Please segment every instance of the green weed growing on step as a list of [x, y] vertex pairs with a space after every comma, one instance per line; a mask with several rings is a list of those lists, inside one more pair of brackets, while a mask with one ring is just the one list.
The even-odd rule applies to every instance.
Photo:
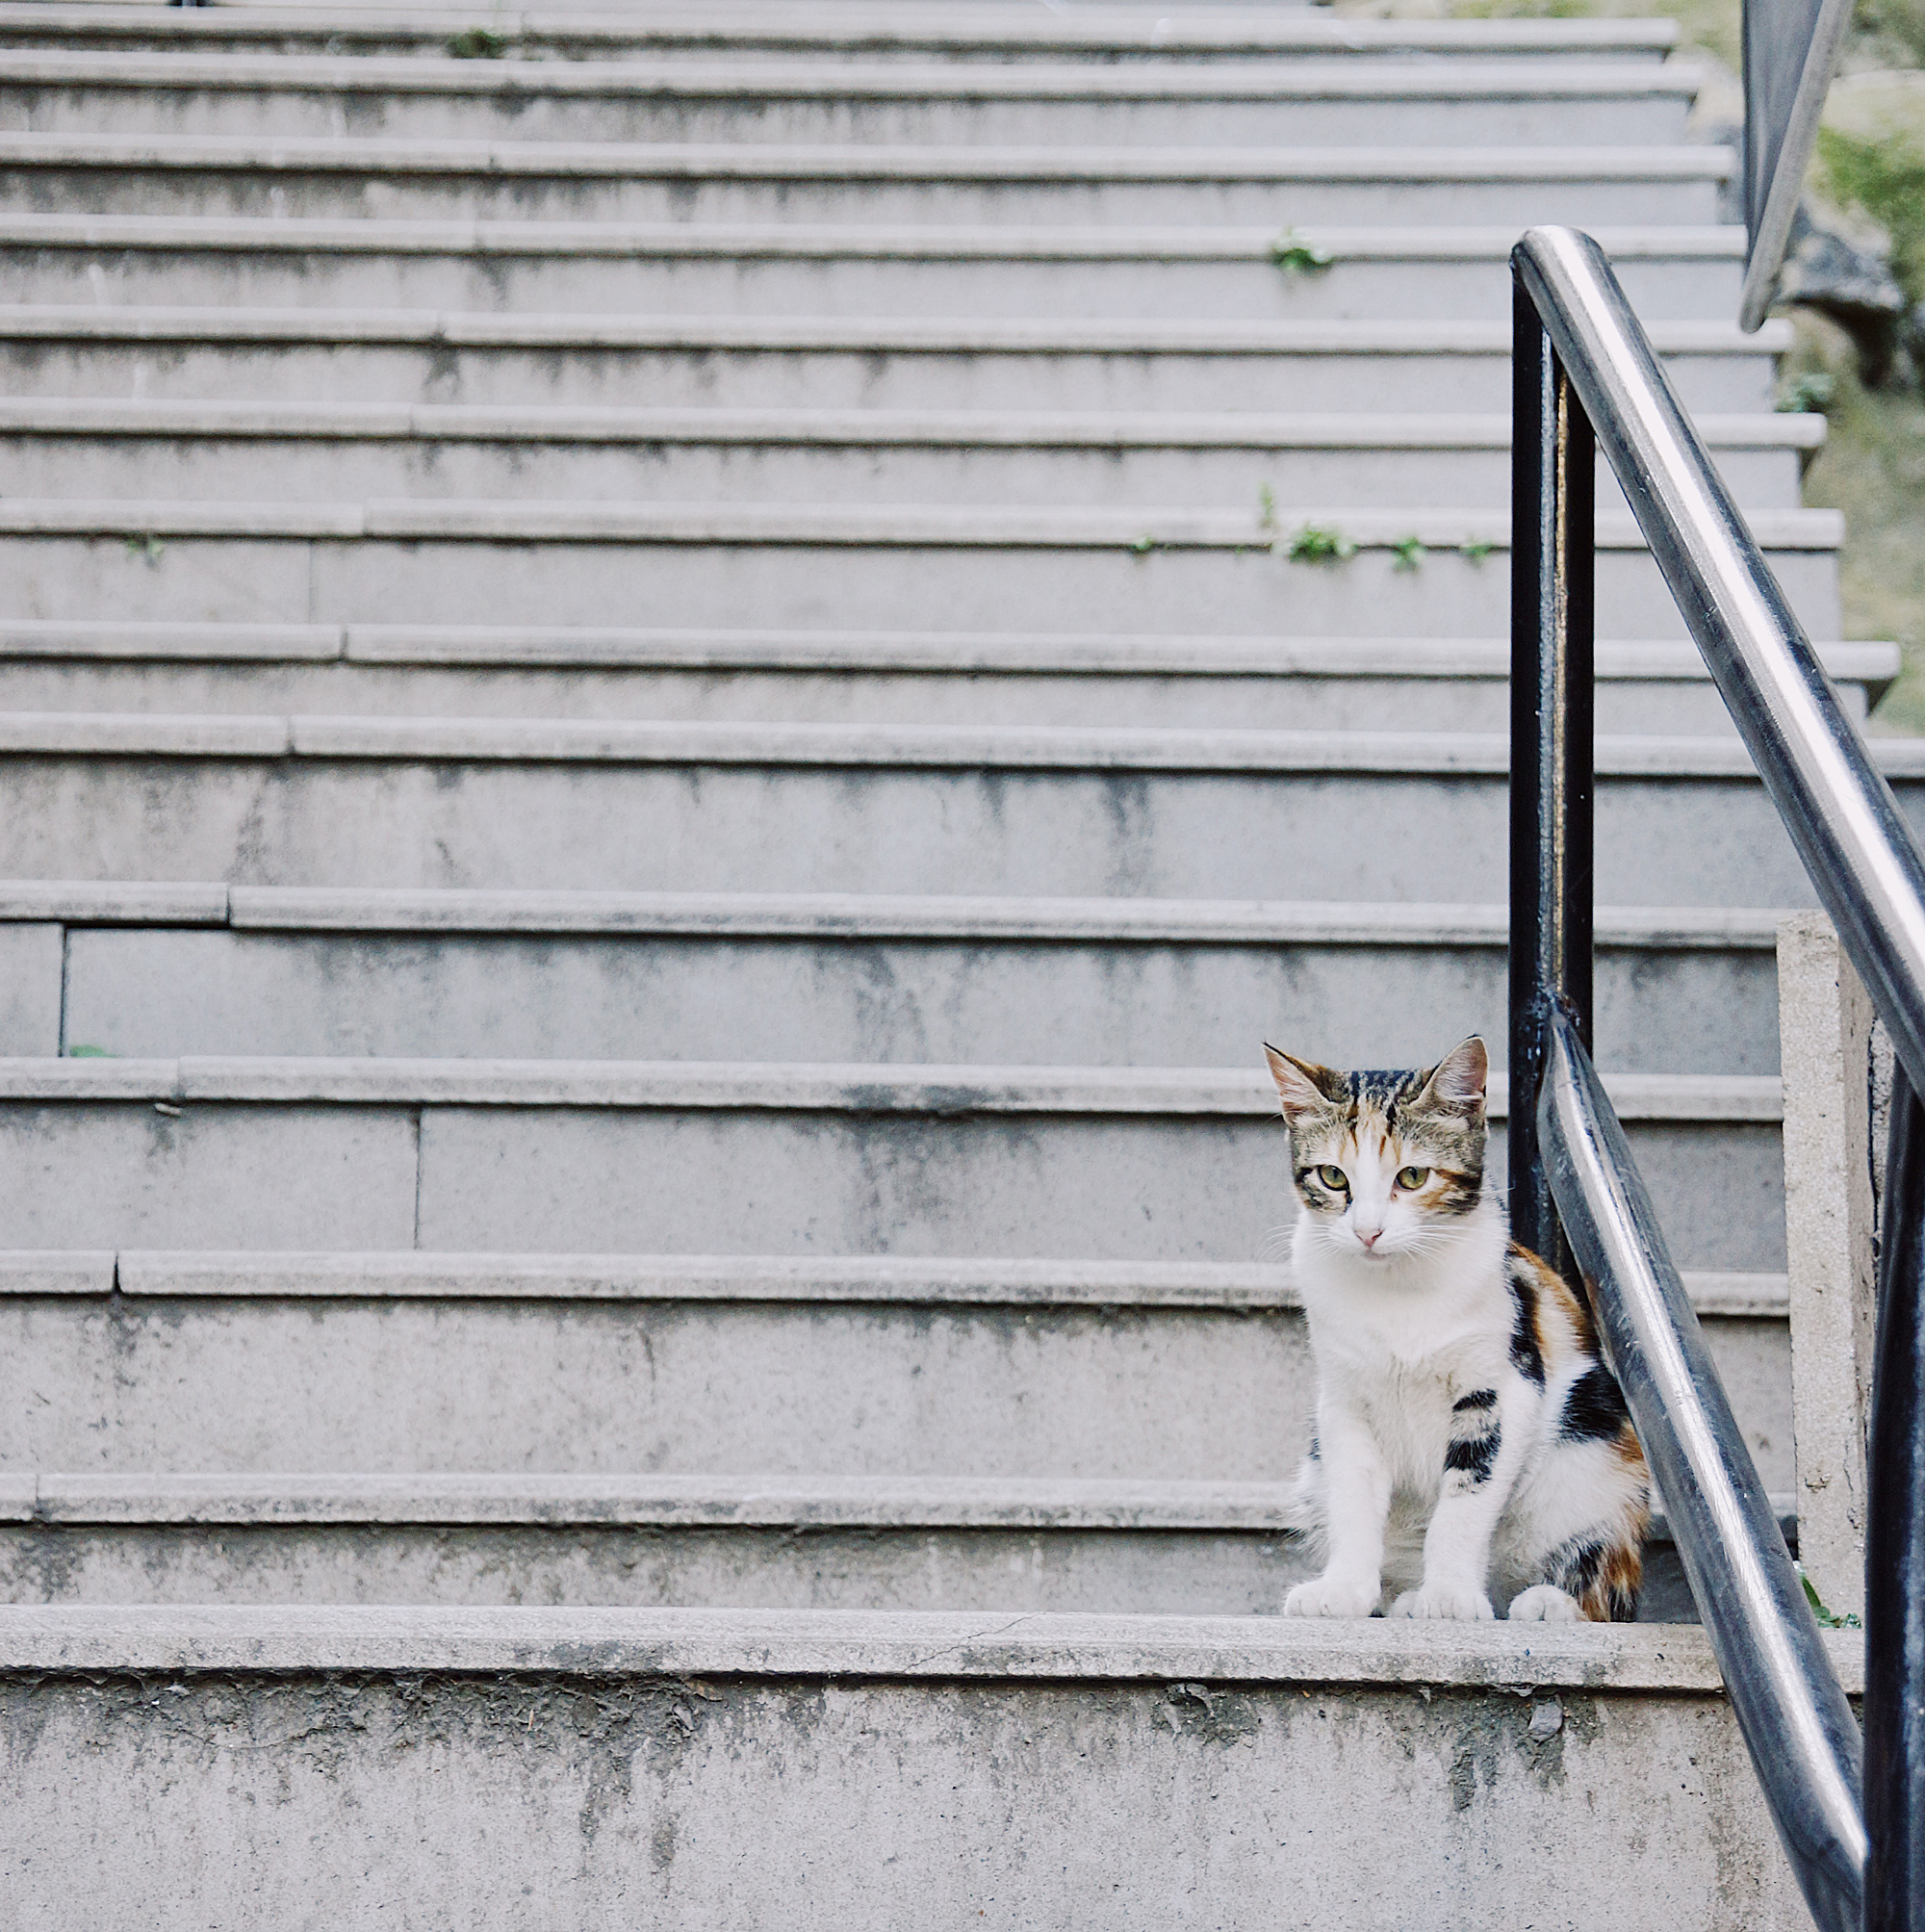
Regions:
[[1807, 371], [1790, 382], [1778, 399], [1775, 408], [1781, 413], [1824, 413], [1834, 400], [1836, 393], [1836, 380], [1828, 371]]
[[1357, 547], [1354, 541], [1333, 528], [1306, 524], [1296, 530], [1289, 540], [1288, 554], [1292, 561], [1317, 563], [1346, 561], [1354, 555]]
[[509, 42], [505, 36], [485, 28], [474, 27], [454, 36], [448, 41], [448, 52], [452, 58], [500, 60], [507, 56]]
[[1475, 565], [1480, 565], [1487, 558], [1495, 546], [1488, 540], [1473, 539], [1458, 546], [1459, 554], [1467, 560]]
[[1396, 558], [1394, 569], [1400, 572], [1414, 572], [1419, 568], [1426, 547], [1418, 535], [1410, 535], [1393, 543], [1390, 547]]
[[66, 1047], [66, 1057], [81, 1059], [105, 1058], [117, 1057], [105, 1048], [91, 1044], [72, 1043]]
[[126, 545], [129, 555], [143, 561], [152, 566], [158, 564], [165, 552], [166, 545], [152, 531], [126, 537]]
[[1276, 506], [1274, 495], [1270, 485], [1266, 482], [1259, 485], [1258, 494], [1259, 524], [1262, 528], [1274, 531], [1276, 526]]
[[1157, 549], [1157, 541], [1152, 535], [1145, 533], [1138, 538], [1130, 547], [1137, 555], [1147, 555]]
[[1327, 269], [1334, 259], [1330, 252], [1305, 240], [1292, 227], [1284, 231], [1271, 245], [1270, 260], [1275, 267], [1288, 271], [1312, 272]]
[[1861, 138], [1831, 127], [1820, 127], [1817, 146], [1827, 193], [1839, 205], [1858, 207], [1891, 237], [1891, 270], [1912, 301], [1925, 300], [1925, 156], [1904, 139]]
[[1822, 1602], [1814, 1586], [1800, 1565], [1799, 1576], [1804, 1592], [1817, 1623], [1824, 1629], [1861, 1629], [1861, 1621], [1856, 1613], [1848, 1612], [1841, 1614], [1831, 1611]]

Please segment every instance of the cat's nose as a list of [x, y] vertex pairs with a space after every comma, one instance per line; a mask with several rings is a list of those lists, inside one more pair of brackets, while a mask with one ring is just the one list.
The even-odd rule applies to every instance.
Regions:
[[1380, 1237], [1383, 1230], [1379, 1228], [1366, 1230], [1360, 1227], [1356, 1230], [1358, 1238], [1368, 1250], [1373, 1249]]

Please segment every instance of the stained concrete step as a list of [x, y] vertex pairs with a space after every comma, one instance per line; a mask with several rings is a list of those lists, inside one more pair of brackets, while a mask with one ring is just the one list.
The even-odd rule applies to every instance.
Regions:
[[170, 137], [306, 142], [343, 136], [437, 141], [730, 142], [753, 151], [789, 144], [1114, 146], [1136, 152], [1188, 146], [1379, 145], [1389, 133], [1399, 143], [1458, 146], [1599, 144], [1615, 150], [1682, 142], [1699, 77], [1684, 67], [1544, 60], [1414, 62], [1409, 59], [970, 68], [846, 62], [535, 65], [464, 62], [75, 54], [9, 54], [0, 63], [0, 114], [6, 127], [52, 139]]
[[[554, 1476], [339, 1477], [107, 1476], [0, 1474], [0, 1601], [10, 1605], [217, 1604], [712, 1607], [889, 1611], [981, 1610], [1274, 1616], [1288, 1588], [1315, 1569], [1271, 1484], [1038, 1479]], [[1661, 1509], [1647, 1542], [1637, 1622], [1678, 1625], [1700, 1620]], [[1774, 1497], [1789, 1546], [1798, 1547], [1789, 1494]]]
[[328, 137], [0, 133], [0, 194], [12, 208], [127, 215], [756, 223], [779, 220], [947, 225], [1403, 223], [1436, 219], [1466, 225], [1558, 221], [1581, 226], [1714, 222], [1736, 164], [1729, 147], [1582, 145], [1572, 136], [1554, 147], [1420, 144], [1406, 132], [1398, 145], [1281, 145], [1295, 131], [1281, 128], [1262, 146], [1229, 147], [1199, 119], [1188, 143], [1156, 147], [1123, 144], [1006, 144], [556, 142], [344, 135]]
[[[1340, 502], [1372, 509], [1437, 502], [1508, 508], [1511, 485], [1508, 414], [986, 412], [368, 402], [184, 401], [45, 397], [0, 399], [0, 459], [20, 497], [163, 497], [169, 488], [202, 500], [337, 500], [345, 495], [686, 502], [915, 503], [1259, 507], [1265, 503]], [[1733, 495], [1748, 508], [1793, 511], [1801, 506], [1801, 466], [1825, 439], [1822, 414], [1702, 416], [1697, 425]], [[1597, 461], [1599, 504], [1630, 513], [1604, 456]]]
[[[1232, 634], [1499, 636], [1508, 630], [1507, 515], [1495, 511], [1263, 504], [1241, 511], [1186, 508], [706, 503], [435, 499], [297, 502], [16, 498], [0, 501], [0, 607], [30, 616], [80, 610], [101, 620], [620, 626], [638, 614], [676, 628], [845, 631], [854, 610], [870, 629], [914, 631], [937, 611], [956, 629], [1016, 632], [1193, 632], [1201, 622]], [[1836, 559], [1843, 523], [1833, 511], [1757, 511], [1751, 528], [1809, 635], [1840, 635]], [[1604, 514], [1598, 523], [1597, 620], [1605, 636], [1660, 639], [1684, 635], [1677, 605], [1628, 518]]]
[[[0, 1515], [35, 1523], [369, 1522], [863, 1529], [1283, 1532], [1294, 1525], [1287, 1489], [1304, 1451], [1315, 1404], [1315, 1374], [1289, 1270], [1270, 1266], [781, 1256], [86, 1252], [0, 1255], [9, 1423], [0, 1438]], [[1689, 1283], [1719, 1370], [1766, 1482], [1789, 1490], [1793, 1480], [1785, 1282], [1772, 1274], [1697, 1274]], [[26, 1477], [34, 1469], [74, 1472], [79, 1487], [62, 1496]], [[293, 1471], [391, 1475], [386, 1484], [268, 1475]], [[191, 1472], [158, 1481], [126, 1471]]]
[[[802, 723], [1226, 726], [1247, 729], [1507, 731], [1508, 639], [1201, 637], [1179, 635], [703, 631], [451, 626], [169, 624], [0, 618], [0, 707], [12, 710], [234, 711], [772, 720]], [[1723, 735], [1731, 717], [1692, 643], [1603, 642], [1597, 648], [1596, 722], [1607, 736], [1651, 731]], [[1862, 718], [1899, 671], [1895, 644], [1822, 644], [1819, 653], [1850, 715]]]
[[[1422, 1065], [1475, 1031], [1504, 1052], [1505, 907], [876, 897], [792, 894], [424, 891], [60, 883], [0, 887], [0, 1053], [220, 1054], [726, 1060], [751, 1039], [781, 1060], [1232, 1065], [1249, 1053], [1251, 1027], [1327, 1065]], [[1598, 1055], [1627, 1071], [1776, 1072], [1775, 911], [1599, 908]]]
[[[722, 1242], [741, 1251], [1076, 1256], [1103, 1259], [1248, 1261], [1271, 1250], [1288, 1214], [1273, 1090], [1264, 1070], [959, 1066], [185, 1058], [0, 1061], [0, 1241], [10, 1247], [367, 1248], [712, 1252]], [[1761, 1076], [1618, 1074], [1611, 1086], [1681, 1267], [1769, 1272], [1784, 1269], [1779, 1082]]]
[[[13, 879], [233, 880], [238, 884], [668, 891], [803, 891], [1270, 899], [1484, 900], [1502, 879], [1508, 751], [1502, 735], [701, 724], [619, 721], [241, 716], [150, 717], [69, 713], [0, 716], [0, 874]], [[1599, 745], [1597, 891], [1604, 904], [1808, 905], [1810, 885], [1736, 738], [1605, 738]], [[1925, 745], [1916, 739], [1875, 739], [1874, 754], [1911, 814], [1925, 812]], [[1331, 813], [1369, 811], [1399, 834], [1356, 851], [1324, 836]]]
[[[1062, 322], [498, 314], [412, 311], [0, 305], [0, 376], [8, 396], [535, 404], [935, 409], [1509, 410], [1510, 325], [1504, 322], [1352, 321], [1335, 323], [1098, 321]], [[1718, 321], [1656, 323], [1652, 336], [1687, 408], [1753, 414], [1774, 406], [1776, 358], [1791, 347], [1789, 323], [1772, 320], [1750, 337]]]
[[0, 12], [0, 45], [56, 60], [83, 51], [94, 59], [134, 48], [182, 58], [182, 51], [321, 56], [338, 65], [346, 53], [358, 64], [396, 53], [416, 64], [473, 70], [478, 88], [551, 78], [530, 64], [640, 58], [707, 61], [743, 54], [837, 64], [883, 59], [968, 63], [992, 75], [1006, 64], [1079, 61], [1102, 69], [1199, 59], [1238, 66], [1253, 61], [1339, 58], [1343, 64], [1399, 57], [1656, 63], [1678, 43], [1677, 26], [1666, 20], [1335, 21], [1313, 10], [1067, 9], [1042, 13], [1031, 7], [767, 6], [500, 12], [493, 43], [469, 41], [471, 51], [450, 59], [451, 23], [446, 10], [228, 6], [173, 19], [146, 6], [21, 4], [13, 0]]
[[[17, 1880], [22, 1904], [48, 1924], [78, 1923], [72, 1900], [112, 1895], [155, 1932], [260, 1918], [295, 1924], [320, 1895], [353, 1902], [421, 1887], [425, 1836], [437, 1901], [452, 1920], [533, 1926], [565, 1915], [616, 1917], [644, 1895], [690, 1923], [881, 1929], [945, 1914], [1074, 1923], [1098, 1886], [1117, 1924], [1167, 1924], [1185, 1912], [1235, 1932], [1274, 1923], [1277, 1897], [1300, 1898], [1305, 1928], [1399, 1932], [1409, 1894], [1450, 1896], [1472, 1923], [1503, 1919], [1603, 1932], [1627, 1924], [1792, 1923], [1801, 1908], [1703, 1633], [1666, 1628], [1322, 1624], [1304, 1620], [719, 1610], [64, 1607], [0, 1611], [0, 1673], [20, 1739], [0, 1786], [18, 1834], [39, 1853]], [[1834, 1632], [1823, 1639], [1846, 1687], [1862, 1693], [1862, 1638]], [[1406, 1842], [1394, 1903], [1380, 1879], [1381, 1836], [1392, 1806]], [[1578, 1869], [1609, 1870], [1608, 1888], [1572, 1885]], [[181, 1847], [192, 1847], [192, 1893], [180, 1885]]]
[[[10, 214], [0, 218], [0, 292], [14, 301], [489, 309], [710, 315], [895, 316], [1041, 319], [1131, 316], [1154, 320], [1326, 320], [1419, 314], [1434, 321], [1507, 317], [1515, 224], [1500, 228], [1311, 226], [1281, 237], [1282, 222], [1258, 228], [1039, 228], [1018, 232], [1005, 227], [348, 219]], [[1734, 311], [1744, 249], [1742, 228], [1658, 226], [1597, 232], [1639, 315], [1651, 321], [1722, 319]], [[1278, 266], [1279, 240], [1331, 256], [1328, 268]]]

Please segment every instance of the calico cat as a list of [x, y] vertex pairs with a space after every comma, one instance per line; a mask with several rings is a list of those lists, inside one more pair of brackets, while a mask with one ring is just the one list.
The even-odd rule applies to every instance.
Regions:
[[1289, 1130], [1292, 1169], [1300, 1208], [1291, 1250], [1319, 1376], [1316, 1430], [1298, 1484], [1304, 1519], [1325, 1547], [1323, 1574], [1290, 1590], [1286, 1615], [1367, 1617], [1389, 1596], [1392, 1616], [1489, 1619], [1495, 1587], [1513, 1620], [1629, 1620], [1634, 1617], [1651, 1493], [1646, 1464], [1617, 1382], [1602, 1361], [1589, 1312], [1542, 1260], [1509, 1241], [1502, 1208], [1484, 1181], [1486, 1049], [1475, 1037], [1424, 1071], [1343, 1073], [1266, 1048]]

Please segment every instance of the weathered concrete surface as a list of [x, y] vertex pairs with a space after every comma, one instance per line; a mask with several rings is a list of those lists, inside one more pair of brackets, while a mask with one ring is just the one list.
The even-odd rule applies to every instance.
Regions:
[[[1298, 1538], [1265, 1529], [1129, 1530], [1072, 1524], [1026, 1528], [592, 1525], [368, 1523], [0, 1523], [0, 1604], [148, 1604], [729, 1607], [798, 1610], [1276, 1615], [1290, 1586], [1315, 1573], [1316, 1564]], [[1657, 1624], [1696, 1623], [1699, 1616], [1674, 1545], [1659, 1539], [1647, 1545], [1638, 1620]]]
[[[886, 1096], [881, 1080], [867, 1111], [855, 1099], [718, 1106], [446, 1104], [372, 1099], [267, 1101], [159, 1097], [0, 1101], [0, 1240], [10, 1247], [358, 1249], [538, 1251], [960, 1254], [1248, 1262], [1277, 1251], [1290, 1218], [1278, 1124], [1258, 1113], [967, 1112], [954, 1086], [918, 1102]], [[1774, 1272], [1783, 1267], [1782, 1163], [1775, 1119], [1634, 1120], [1630, 1137], [1681, 1266]], [[79, 1063], [129, 1070], [167, 1063]], [[1502, 1184], [1502, 1141], [1492, 1146], [1495, 1182]]]
[[[408, 1924], [800, 1926], [1088, 1922], [1095, 1899], [1105, 1925], [1384, 1928], [1555, 1924], [1579, 1932], [1654, 1925], [1752, 1932], [1802, 1923], [1749, 1764], [1698, 1632], [1443, 1630], [1142, 1619], [1025, 1619], [1019, 1630], [960, 1618], [728, 1618], [622, 1613], [178, 1612], [0, 1612], [6, 1695], [0, 1888], [14, 1923], [40, 1932], [116, 1919], [160, 1929], [243, 1922], [300, 1927]], [[1396, 1868], [1381, 1859], [1385, 1816], [1399, 1820]]]
[[[533, 1302], [0, 1301], [0, 1462], [53, 1469], [706, 1471], [1285, 1480], [1301, 1455], [1314, 1388], [1300, 1316], [1294, 1312], [929, 1307], [905, 1297], [893, 1305]], [[1782, 1325], [1722, 1325], [1763, 1331], [1764, 1349], [1742, 1349], [1740, 1413], [1781, 1443]]]
[[1780, 1014], [1785, 1081], [1784, 1146], [1787, 1253], [1802, 1562], [1825, 1605], [1835, 1612], [1863, 1613], [1867, 1488], [1866, 1447], [1876, 1319], [1875, 1217], [1870, 1083], [1873, 1016], [1870, 1000], [1824, 914], [1804, 912], [1781, 922], [1779, 940]]
[[[0, 1524], [0, 1604], [372, 1604], [466, 1606], [729, 1606], [783, 1610], [1050, 1611], [1275, 1615], [1289, 1588], [1317, 1571], [1296, 1537], [1251, 1532], [1134, 1532], [1069, 1528], [1008, 1530], [592, 1527], [363, 1526], [31, 1526]], [[1681, 1609], [1669, 1594], [1652, 1608]]]
[[[557, 725], [539, 735], [502, 721], [469, 725], [355, 726], [358, 743], [292, 756], [266, 717], [193, 719], [140, 727], [171, 739], [159, 757], [104, 738], [105, 721], [83, 713], [80, 724], [21, 720], [0, 767], [0, 866], [24, 879], [223, 880], [239, 885], [616, 890], [816, 892], [1487, 902], [1502, 889], [1505, 798], [1502, 740], [1359, 734], [1356, 742], [1260, 741], [1245, 769], [1198, 768], [1248, 748], [1227, 733], [1121, 746], [1093, 737], [1050, 753], [1052, 770], [1019, 743], [961, 734], [936, 744], [876, 730], [824, 749], [799, 734], [739, 726], [726, 750], [705, 726]], [[1663, 743], [1645, 773], [1603, 772], [1598, 783], [1598, 894], [1607, 905], [1800, 906], [1811, 890], [1762, 786], [1737, 767], [1738, 747], [1709, 738]], [[1404, 835], [1361, 854], [1321, 838], [1335, 813], [1386, 812]], [[1908, 746], [1886, 756], [1895, 792], [1914, 822], [1925, 822], [1925, 773]], [[579, 837], [582, 825], [623, 824], [633, 836], [618, 842]]]
[[[1298, 1053], [1333, 1065], [1428, 1065], [1445, 1040], [1504, 1033], [1504, 945], [1415, 935], [1403, 943], [1024, 943], [1018, 939], [960, 940], [571, 935], [247, 932], [116, 927], [68, 932], [64, 1013], [68, 1039], [132, 1057], [211, 1053], [730, 1060], [751, 1040], [769, 1057], [799, 1061], [1071, 1062], [1092, 1065], [1229, 1065], [1251, 1049], [1253, 1022]], [[1599, 958], [1599, 1056], [1612, 1070], [1776, 1072], [1775, 978], [1770, 951], [1740, 940], [1727, 946], [1605, 948]], [[55, 944], [26, 986], [59, 1014], [61, 954]]]
[[[941, 1305], [904, 1286], [867, 1304], [728, 1301], [391, 1298], [343, 1282], [341, 1299], [0, 1296], [0, 1464], [18, 1470], [664, 1471], [1285, 1481], [1295, 1473], [1314, 1404], [1314, 1374], [1299, 1314], [1282, 1309]], [[1783, 1320], [1705, 1316], [1707, 1336], [1747, 1441], [1769, 1488], [1792, 1487], [1790, 1387]]]
[[[1318, 330], [1254, 326], [1239, 336], [1206, 321], [1157, 326], [1121, 319], [1061, 325], [824, 322], [631, 317], [475, 317], [405, 310], [363, 319], [268, 309], [37, 308], [30, 317], [0, 313], [0, 368], [10, 396], [149, 396], [546, 403], [610, 401], [646, 396], [660, 405], [698, 403], [723, 394], [739, 406], [1020, 408], [1283, 409], [1314, 395], [1321, 409], [1504, 409], [1510, 399], [1507, 325], [1428, 324], [1422, 317]], [[1657, 328], [1653, 339], [1687, 409], [1749, 411], [1772, 407], [1776, 357], [1788, 346], [1788, 326], [1767, 322], [1760, 336]]]

